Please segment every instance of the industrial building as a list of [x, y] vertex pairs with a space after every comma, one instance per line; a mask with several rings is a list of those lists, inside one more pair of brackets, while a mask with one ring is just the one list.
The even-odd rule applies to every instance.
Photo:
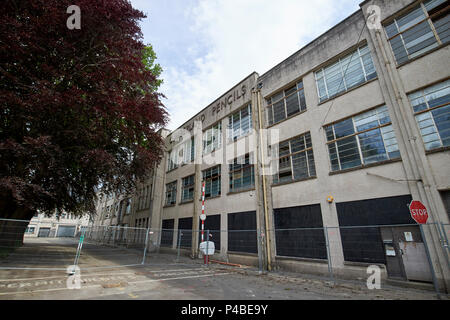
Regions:
[[[410, 1], [368, 0], [361, 3], [359, 10], [263, 74], [252, 73], [173, 132], [160, 130], [166, 142], [166, 154], [150, 180], [131, 196], [103, 198], [99, 202], [96, 224], [151, 228], [157, 231], [150, 238], [155, 247], [173, 250], [179, 245], [194, 257], [198, 257], [202, 206], [202, 182], [205, 182], [206, 217], [204, 229], [209, 231], [216, 250], [215, 259], [256, 265], [262, 259], [267, 269], [280, 268], [308, 273], [327, 273], [330, 260], [334, 275], [344, 277], [365, 277], [367, 265], [380, 265], [386, 278], [415, 281], [431, 282], [433, 273], [441, 288], [448, 291], [450, 276], [448, 248], [450, 198], [450, 55], [449, 0]], [[428, 209], [429, 219], [422, 232], [410, 215], [408, 205], [413, 199], [422, 201]], [[372, 22], [374, 5], [379, 8], [380, 20]], [[427, 250], [432, 263], [432, 270], [427, 261]]]

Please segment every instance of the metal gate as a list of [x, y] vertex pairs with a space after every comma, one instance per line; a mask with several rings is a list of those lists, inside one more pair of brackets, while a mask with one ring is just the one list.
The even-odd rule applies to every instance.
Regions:
[[59, 226], [57, 232], [57, 237], [74, 237], [76, 228], [76, 226]]

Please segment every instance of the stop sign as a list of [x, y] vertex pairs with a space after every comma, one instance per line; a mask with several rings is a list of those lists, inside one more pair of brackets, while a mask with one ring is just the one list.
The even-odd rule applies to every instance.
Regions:
[[409, 206], [411, 217], [419, 224], [426, 224], [427, 218], [428, 220], [428, 215], [426, 207], [419, 201], [413, 200]]

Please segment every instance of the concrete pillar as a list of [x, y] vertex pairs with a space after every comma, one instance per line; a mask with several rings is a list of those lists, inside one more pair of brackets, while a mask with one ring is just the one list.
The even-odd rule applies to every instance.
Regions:
[[[202, 174], [201, 170], [203, 145], [202, 138], [203, 131], [202, 130], [202, 123], [199, 121], [195, 121], [193, 130], [195, 151], [194, 153], [195, 179], [194, 197], [193, 210], [193, 220], [192, 227], [194, 231], [200, 230], [199, 217], [201, 213], [201, 207], [202, 203], [200, 200], [202, 196]], [[193, 232], [192, 236], [192, 240], [191, 257], [193, 258], [198, 257], [199, 251], [199, 241], [198, 232]]]
[[[408, 185], [413, 199], [422, 201], [429, 211], [429, 223], [437, 223], [441, 222], [448, 223], [448, 218], [428, 162], [421, 139], [421, 135], [401, 79], [396, 68], [396, 61], [384, 32], [380, 29], [371, 28], [367, 32], [368, 41], [379, 79], [380, 87], [388, 107], [401, 154], [403, 166], [408, 180]], [[424, 232], [428, 245], [432, 262], [439, 284], [440, 289], [448, 292], [450, 281], [450, 271], [446, 265], [444, 249], [439, 240], [439, 234], [436, 228], [424, 228]], [[369, 15], [366, 8], [374, 2], [364, 2], [361, 7], [366, 19]]]
[[263, 262], [263, 268], [270, 271], [274, 269], [275, 265], [275, 235], [273, 219], [273, 210], [271, 188], [271, 178], [269, 175], [270, 171], [265, 167], [266, 159], [269, 157], [268, 150], [267, 136], [265, 130], [260, 130], [261, 127], [264, 128], [264, 113], [262, 109], [261, 92], [259, 88], [252, 91], [252, 122], [253, 130], [254, 148], [255, 192], [255, 201], [257, 221], [257, 229], [260, 234], [258, 239], [261, 239], [261, 243], [259, 255]]

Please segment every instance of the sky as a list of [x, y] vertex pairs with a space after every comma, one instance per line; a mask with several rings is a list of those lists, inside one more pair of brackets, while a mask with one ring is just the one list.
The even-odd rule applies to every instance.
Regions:
[[144, 38], [143, 42], [152, 44], [163, 70], [161, 77], [164, 81], [159, 91], [165, 95], [163, 102], [170, 115], [169, 129], [173, 131], [254, 71], [261, 75], [346, 18], [359, 9], [359, 4], [362, 0], [175, 0], [130, 0], [133, 6], [148, 15], [140, 23]]

